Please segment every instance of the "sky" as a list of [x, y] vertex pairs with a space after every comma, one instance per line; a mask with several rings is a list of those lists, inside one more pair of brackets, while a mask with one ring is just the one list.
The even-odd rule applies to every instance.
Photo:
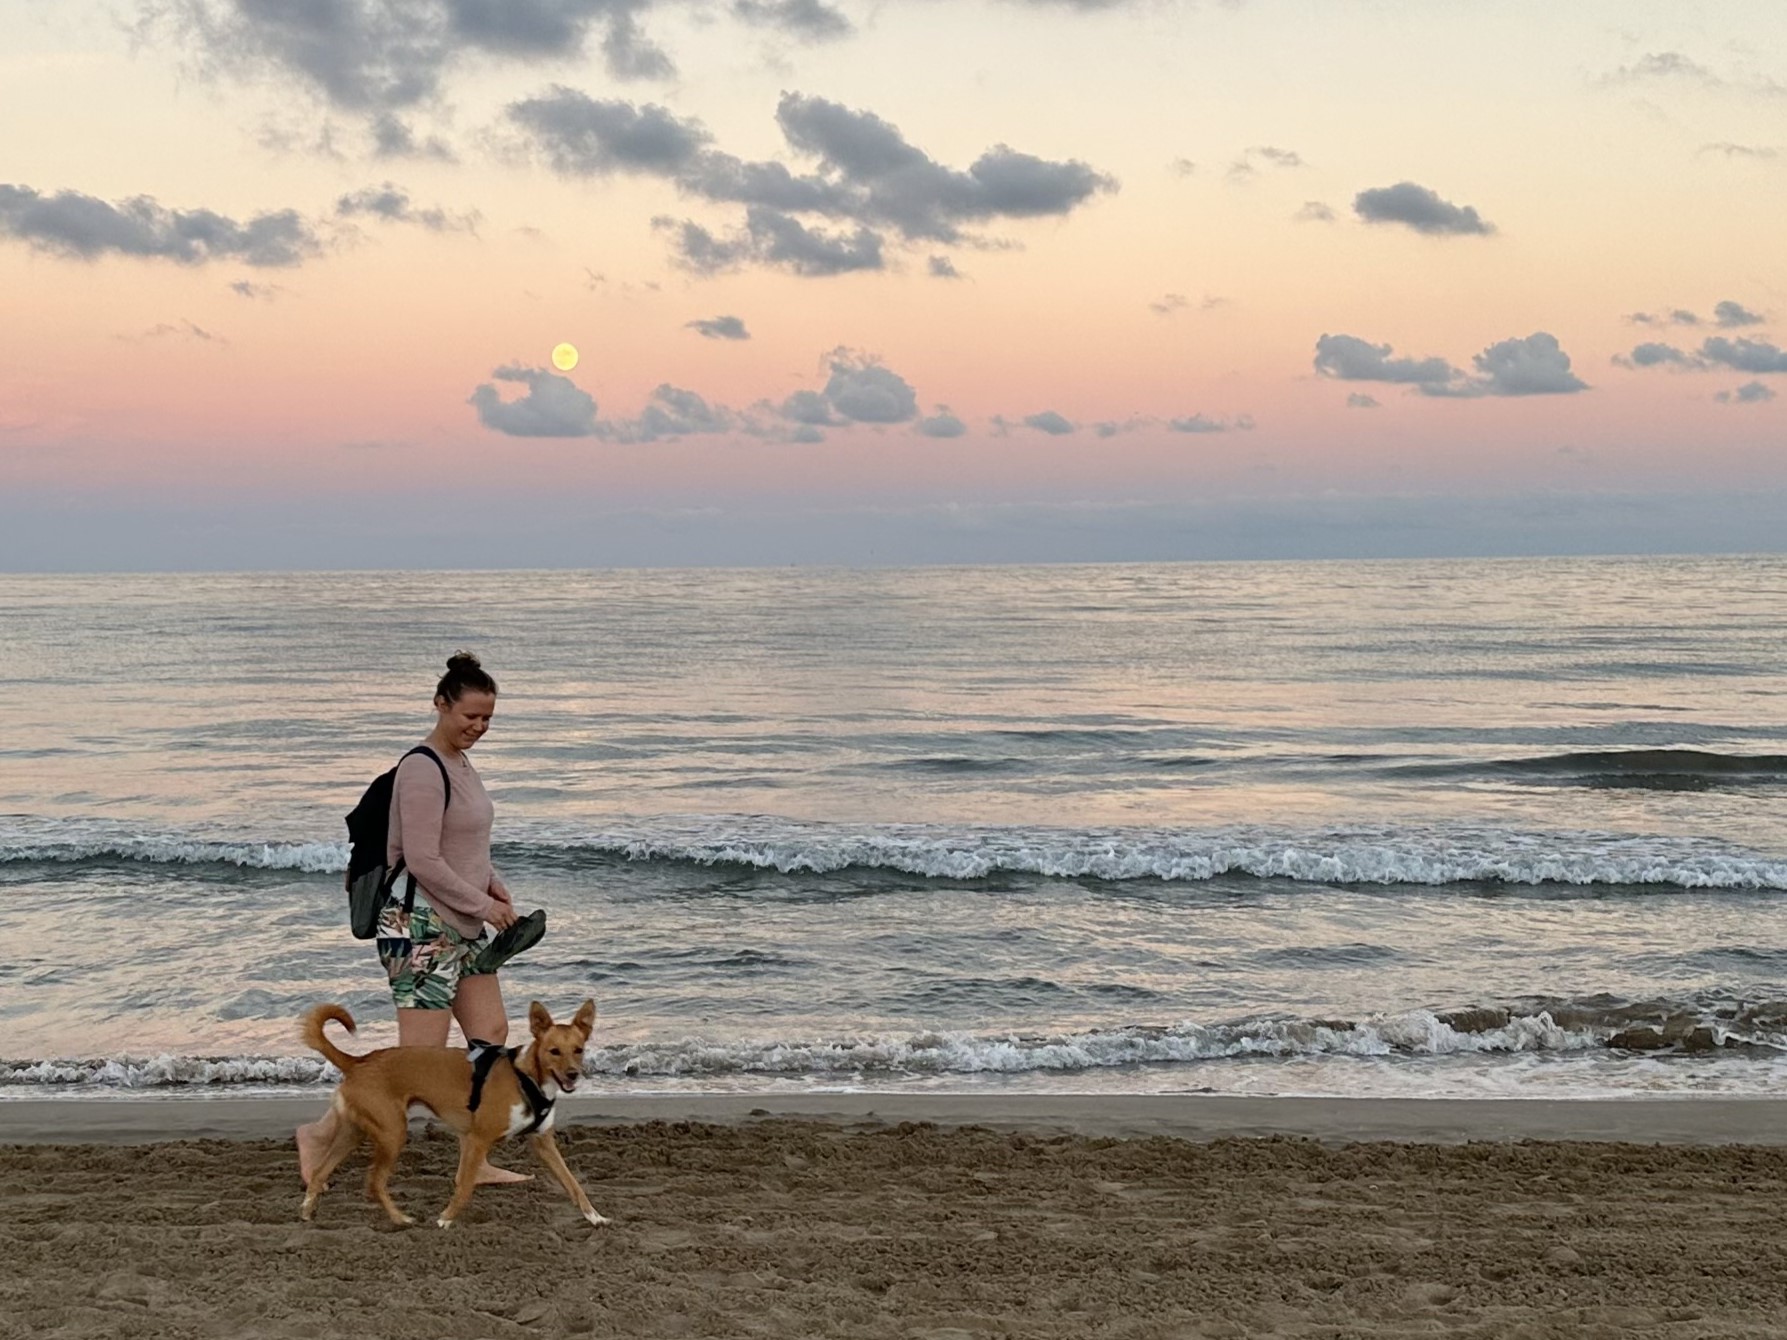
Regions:
[[0, 0], [0, 571], [980, 562], [1754, 551], [1787, 546], [1787, 5], [1378, 0]]

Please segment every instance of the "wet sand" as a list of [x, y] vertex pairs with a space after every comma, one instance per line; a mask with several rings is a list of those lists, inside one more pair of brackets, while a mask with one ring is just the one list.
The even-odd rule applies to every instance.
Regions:
[[[779, 1336], [899, 1337], [1502, 1336], [1777, 1336], [1787, 1329], [1787, 1101], [1444, 1103], [1209, 1098], [877, 1097], [584, 1099], [560, 1146], [612, 1226], [591, 1230], [550, 1180], [480, 1190], [460, 1228], [391, 1230], [360, 1195], [361, 1159], [351, 1161], [310, 1227], [296, 1222], [299, 1189], [285, 1129], [318, 1102], [153, 1101], [0, 1102], [0, 1335], [76, 1337]], [[419, 1125], [394, 1183], [399, 1201], [420, 1217], [445, 1203], [456, 1144]]]

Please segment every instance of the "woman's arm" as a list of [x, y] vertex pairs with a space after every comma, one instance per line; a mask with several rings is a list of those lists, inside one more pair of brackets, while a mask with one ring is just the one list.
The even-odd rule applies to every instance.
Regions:
[[486, 920], [501, 909], [497, 901], [455, 872], [441, 855], [440, 844], [447, 795], [440, 769], [428, 758], [413, 754], [401, 761], [396, 778], [396, 790], [401, 829], [403, 856], [407, 868], [438, 902], [464, 915]]

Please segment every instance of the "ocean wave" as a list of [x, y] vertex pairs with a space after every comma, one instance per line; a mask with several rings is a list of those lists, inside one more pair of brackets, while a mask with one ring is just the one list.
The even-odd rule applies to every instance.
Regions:
[[[1259, 1018], [1220, 1024], [1137, 1025], [1060, 1034], [992, 1034], [931, 1030], [903, 1035], [738, 1039], [687, 1037], [592, 1048], [584, 1068], [589, 1076], [632, 1080], [721, 1078], [746, 1075], [819, 1080], [1064, 1073], [1238, 1059], [1400, 1058], [1412, 1062], [1441, 1057], [1607, 1052], [1734, 1057], [1787, 1055], [1787, 1002], [1709, 1010], [1677, 1005], [1592, 1006], [1563, 1003], [1544, 1009], [1492, 1007], [1440, 1012], [1417, 1010], [1353, 1020]], [[339, 1072], [318, 1057], [162, 1057], [0, 1061], [0, 1088], [75, 1087], [141, 1089], [301, 1086], [334, 1082]]]
[[[796, 875], [862, 870], [940, 880], [975, 880], [1009, 874], [1106, 881], [1204, 882], [1226, 876], [1347, 885], [1411, 885], [1496, 884], [1752, 890], [1787, 889], [1787, 860], [1711, 840], [1618, 834], [1552, 833], [1461, 827], [1292, 831], [1241, 827], [1207, 831], [922, 825], [823, 824], [749, 816], [646, 818], [610, 828], [574, 829], [517, 824], [519, 840], [497, 844], [499, 861], [555, 865], [669, 862], [714, 867], [737, 867]], [[114, 861], [338, 874], [347, 866], [345, 841], [256, 841], [186, 834], [139, 834], [88, 819], [0, 824], [0, 863]]]
[[[1479, 777], [1521, 778], [1532, 782], [1612, 789], [1707, 790], [1715, 787], [1787, 784], [1787, 755], [1727, 754], [1684, 748], [1654, 749], [1592, 750], [1523, 757], [1437, 763], [1391, 763], [1380, 770], [1391, 775], [1457, 779]], [[1349, 757], [1335, 761], [1357, 763], [1369, 761]]]

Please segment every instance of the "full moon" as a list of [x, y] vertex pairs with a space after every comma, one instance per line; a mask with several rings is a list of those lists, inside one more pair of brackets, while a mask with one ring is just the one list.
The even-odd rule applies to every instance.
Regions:
[[577, 349], [571, 343], [560, 343], [552, 350], [551, 357], [552, 362], [559, 370], [568, 372], [576, 367], [579, 357]]

